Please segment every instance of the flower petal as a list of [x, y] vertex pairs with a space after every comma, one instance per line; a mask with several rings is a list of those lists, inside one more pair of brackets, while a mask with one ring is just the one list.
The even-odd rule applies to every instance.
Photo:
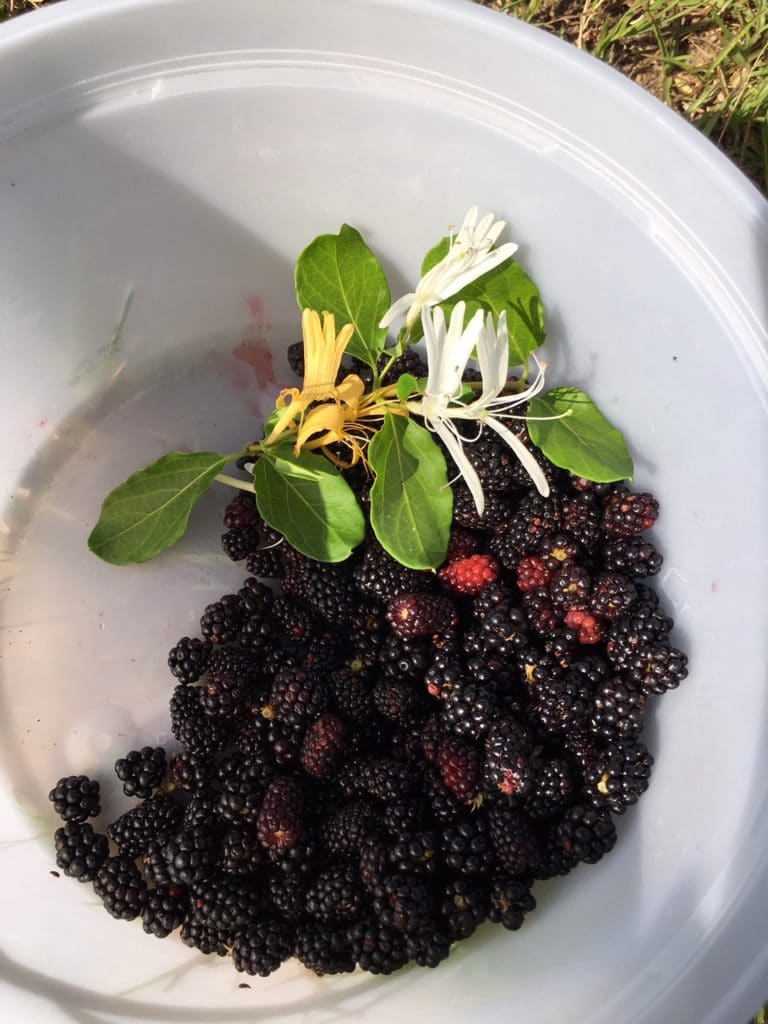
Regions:
[[407, 313], [416, 297], [416, 294], [412, 292], [405, 295], [394, 302], [380, 320], [378, 326], [383, 329], [389, 327], [392, 322]]
[[448, 298], [460, 291], [468, 284], [496, 267], [512, 256], [517, 251], [518, 247], [515, 243], [505, 243], [505, 244], [487, 253], [478, 260], [474, 261], [470, 258], [466, 264], [466, 268], [451, 279], [441, 290], [440, 301]]
[[494, 324], [493, 315], [488, 312], [477, 340], [478, 360], [483, 386], [477, 405], [483, 406], [502, 391], [506, 384], [509, 368], [509, 344], [506, 323], [506, 311], [502, 311], [499, 316], [498, 327]]
[[547, 498], [550, 493], [550, 487], [540, 466], [530, 451], [518, 437], [502, 423], [494, 417], [490, 416], [485, 418], [484, 422], [501, 436], [512, 449], [542, 496]]
[[431, 420], [428, 424], [443, 441], [473, 497], [479, 515], [483, 514], [485, 502], [482, 485], [475, 469], [465, 454], [461, 443], [450, 424], [443, 420]]

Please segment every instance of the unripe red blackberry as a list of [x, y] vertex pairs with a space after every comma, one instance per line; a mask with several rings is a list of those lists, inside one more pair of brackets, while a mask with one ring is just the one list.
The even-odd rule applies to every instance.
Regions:
[[615, 537], [632, 537], [652, 527], [658, 518], [659, 504], [650, 492], [634, 493], [624, 488], [619, 488], [605, 499], [602, 525], [605, 532]]
[[343, 754], [346, 729], [341, 719], [333, 713], [325, 713], [318, 716], [312, 723], [306, 733], [301, 748], [300, 759], [302, 766], [307, 773], [318, 779], [326, 779], [331, 778]]
[[284, 776], [271, 783], [266, 792], [258, 815], [257, 826], [259, 840], [265, 847], [280, 850], [287, 850], [296, 846], [302, 835], [303, 796], [298, 782], [290, 776]]
[[446, 736], [439, 747], [438, 763], [443, 781], [447, 787], [465, 802], [471, 802], [478, 797], [482, 771], [480, 754], [474, 746], [454, 736]]

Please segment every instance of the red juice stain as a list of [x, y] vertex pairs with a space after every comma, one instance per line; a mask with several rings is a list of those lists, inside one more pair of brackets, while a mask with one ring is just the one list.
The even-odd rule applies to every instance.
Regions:
[[264, 310], [264, 306], [262, 298], [258, 294], [254, 294], [247, 296], [246, 301], [252, 317], [257, 318], [263, 316]]
[[271, 348], [262, 340], [257, 341], [243, 341], [232, 353], [236, 360], [248, 366], [254, 371], [258, 387], [265, 388], [274, 384], [274, 375], [273, 358]]

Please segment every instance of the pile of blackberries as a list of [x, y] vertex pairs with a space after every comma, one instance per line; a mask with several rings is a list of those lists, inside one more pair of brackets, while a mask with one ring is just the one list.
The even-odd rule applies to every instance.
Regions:
[[[344, 565], [319, 564], [303, 557], [261, 520], [251, 497], [241, 493], [225, 509], [223, 548], [234, 560], [246, 560], [249, 575], [240, 589], [205, 608], [198, 637], [180, 639], [167, 659], [176, 684], [170, 700], [171, 729], [179, 748], [133, 750], [115, 766], [126, 793], [143, 801], [97, 833], [85, 820], [99, 813], [98, 785], [81, 776], [60, 780], [50, 797], [65, 823], [55, 834], [57, 864], [66, 874], [90, 883], [113, 917], [142, 920], [144, 930], [162, 938], [178, 930], [183, 942], [207, 954], [230, 955], [237, 970], [267, 976], [291, 956], [319, 975], [362, 969], [386, 975], [410, 962], [434, 967], [487, 919], [514, 931], [533, 908], [532, 883], [598, 860], [616, 843], [615, 821], [648, 787], [653, 758], [639, 738], [650, 701], [686, 677], [686, 656], [670, 644], [671, 621], [645, 581], [659, 571], [662, 556], [642, 534], [657, 520], [658, 504], [650, 494], [579, 480], [547, 464], [552, 495], [541, 499], [504, 446], [483, 438], [466, 448], [486, 487], [487, 506], [481, 517], [465, 489], [456, 486], [454, 522], [446, 564], [435, 574], [404, 568], [370, 538]], [[368, 483], [358, 466], [349, 476], [365, 504]]]

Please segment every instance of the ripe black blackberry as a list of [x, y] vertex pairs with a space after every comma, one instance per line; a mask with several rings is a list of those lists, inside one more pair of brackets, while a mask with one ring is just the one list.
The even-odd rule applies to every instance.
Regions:
[[425, 809], [422, 801], [414, 798], [402, 798], [386, 805], [380, 814], [380, 823], [382, 828], [391, 835], [396, 837], [404, 833], [410, 833], [416, 831], [425, 820]]
[[258, 529], [253, 526], [244, 526], [227, 530], [221, 537], [221, 544], [223, 552], [233, 561], [238, 562], [243, 561], [259, 548], [260, 538]]
[[189, 886], [204, 879], [214, 871], [218, 860], [218, 841], [215, 833], [202, 826], [183, 829], [175, 835], [167, 839], [163, 845], [162, 852], [172, 884], [183, 886]]
[[482, 534], [457, 527], [451, 528], [446, 556], [443, 565], [465, 558], [477, 553], [485, 546], [486, 539]]
[[403, 933], [389, 926], [381, 925], [376, 919], [366, 919], [351, 926], [347, 934], [351, 945], [352, 958], [362, 970], [377, 975], [388, 975], [401, 968], [408, 962], [407, 940]]
[[59, 828], [54, 832], [54, 844], [57, 866], [69, 877], [75, 878], [82, 882], [91, 882], [95, 877], [96, 873], [108, 856], [109, 848], [107, 837], [95, 832], [90, 824], [81, 822], [71, 822]]
[[533, 781], [526, 795], [524, 805], [526, 813], [533, 819], [537, 820], [555, 817], [574, 801], [576, 789], [571, 769], [567, 761], [561, 758], [553, 758], [542, 762], [536, 769]]
[[443, 738], [443, 731], [442, 722], [439, 714], [434, 713], [427, 718], [420, 730], [421, 738], [421, 749], [424, 760], [430, 765], [437, 765], [438, 761], [440, 744]]
[[204, 713], [208, 718], [223, 720], [230, 719], [239, 712], [248, 691], [248, 683], [242, 676], [234, 675], [221, 675], [210, 678], [200, 689], [200, 701]]
[[419, 876], [395, 875], [384, 879], [373, 891], [373, 909], [380, 924], [394, 928], [406, 934], [414, 934], [429, 924], [433, 911], [434, 895], [430, 887]]
[[636, 742], [618, 742], [609, 747], [596, 761], [585, 778], [590, 798], [597, 807], [607, 807], [613, 814], [622, 814], [628, 806], [634, 805], [648, 788], [654, 759], [643, 743]]
[[348, 864], [329, 867], [322, 870], [307, 891], [305, 910], [310, 916], [322, 924], [329, 925], [350, 924], [361, 916], [365, 903], [364, 893], [359, 880], [359, 875], [356, 867]]
[[363, 843], [360, 853], [358, 866], [360, 879], [364, 887], [371, 892], [391, 873], [391, 858], [393, 843], [385, 840], [375, 839], [368, 839]]
[[123, 854], [106, 858], [96, 873], [93, 884], [95, 894], [102, 902], [105, 908], [114, 918], [129, 921], [133, 920], [140, 914], [147, 896], [147, 887], [132, 858]]
[[259, 656], [249, 650], [237, 645], [231, 645], [215, 648], [211, 654], [208, 667], [209, 674], [214, 678], [233, 675], [244, 679], [246, 683], [251, 684], [258, 680], [261, 666]]
[[347, 625], [354, 616], [359, 600], [357, 589], [350, 575], [338, 565], [314, 562], [307, 559], [297, 564], [301, 567], [301, 591], [299, 596], [325, 620], [338, 625]]
[[488, 614], [500, 605], [513, 605], [513, 592], [508, 587], [498, 584], [483, 588], [472, 599], [472, 616], [479, 621], [484, 620]]
[[270, 690], [269, 705], [274, 708], [280, 721], [292, 727], [305, 726], [326, 709], [329, 701], [329, 689], [324, 680], [314, 672], [305, 669], [288, 666], [278, 671]]
[[435, 875], [439, 867], [437, 836], [431, 831], [420, 831], [416, 832], [406, 832], [396, 836], [389, 852], [389, 861], [392, 869], [397, 872], [421, 875]]
[[524, 725], [512, 716], [508, 716], [495, 722], [489, 732], [485, 746], [485, 756], [483, 768], [483, 788], [490, 798], [502, 798], [511, 799], [525, 796], [533, 783], [534, 771], [531, 763], [532, 739], [530, 732]]
[[401, 594], [428, 592], [434, 590], [434, 577], [428, 572], [411, 569], [394, 560], [375, 540], [370, 540], [366, 546], [361, 559], [352, 572], [353, 579], [358, 589], [368, 597], [385, 604]]
[[385, 758], [360, 759], [356, 758], [346, 764], [338, 776], [337, 785], [346, 799], [365, 795], [379, 799], [387, 803], [410, 794], [416, 780], [410, 765]]
[[183, 817], [183, 807], [169, 796], [162, 793], [150, 797], [142, 803], [126, 812], [107, 827], [107, 835], [118, 847], [121, 854], [131, 858], [139, 857], [147, 847], [150, 841], [168, 836], [177, 830]]
[[524, 613], [521, 609], [511, 605], [501, 604], [492, 609], [479, 624], [478, 645], [472, 644], [473, 633], [465, 634], [464, 648], [467, 654], [485, 656], [493, 655], [502, 659], [512, 658], [522, 648], [527, 645], [529, 641]]
[[511, 515], [510, 509], [506, 502], [496, 493], [490, 492], [485, 496], [485, 506], [482, 516], [478, 513], [474, 498], [466, 487], [459, 485], [453, 488], [454, 494], [453, 517], [455, 524], [465, 528], [490, 533], [494, 532], [507, 523]]
[[579, 561], [583, 559], [582, 547], [575, 538], [565, 531], [544, 535], [541, 539], [535, 557], [539, 558], [547, 571], [553, 574], [570, 563]]
[[575, 609], [584, 609], [590, 606], [591, 580], [587, 570], [575, 563], [568, 563], [557, 573], [552, 577], [548, 588], [554, 607], [562, 613]]
[[440, 894], [438, 912], [440, 922], [451, 940], [458, 941], [467, 938], [472, 935], [480, 924], [486, 919], [489, 905], [489, 897], [486, 885], [482, 880], [470, 877], [457, 879], [447, 883]]
[[238, 876], [251, 875], [256, 872], [265, 860], [264, 852], [254, 831], [245, 826], [231, 828], [224, 832], [221, 838], [217, 866], [225, 874]]
[[660, 643], [640, 646], [631, 654], [620, 659], [614, 657], [614, 652], [608, 652], [617, 669], [621, 670], [627, 681], [638, 687], [646, 695], [659, 695], [676, 688], [688, 676], [687, 657], [683, 652], [667, 643]]
[[537, 496], [524, 498], [518, 505], [514, 513], [508, 516], [508, 520], [490, 541], [489, 551], [508, 569], [513, 571], [522, 556], [536, 554], [543, 537], [560, 531], [561, 525], [561, 517], [558, 503], [552, 499], [545, 499]]
[[300, 642], [307, 641], [321, 632], [319, 620], [310, 607], [297, 598], [278, 597], [273, 600], [270, 613], [273, 625], [273, 632], [281, 633], [290, 641]]
[[170, 757], [169, 763], [168, 778], [173, 787], [189, 792], [198, 792], [206, 788], [212, 778], [213, 770], [213, 764], [210, 759], [182, 752], [178, 752]]
[[332, 928], [313, 922], [299, 924], [297, 928], [294, 955], [305, 967], [319, 976], [332, 975], [352, 972], [355, 967], [351, 944], [347, 936], [347, 928]]
[[[406, 349], [404, 353], [396, 358], [389, 369], [381, 378], [381, 385], [386, 386], [397, 383], [400, 376], [407, 373], [418, 379], [427, 375], [427, 366], [417, 350], [411, 347]], [[381, 356], [379, 360], [379, 369], [383, 368], [383, 364], [388, 357]]]
[[295, 845], [288, 847], [273, 846], [267, 849], [267, 856], [271, 863], [282, 872], [302, 875], [308, 877], [315, 875], [322, 865], [322, 848], [312, 831], [303, 826], [305, 831], [303, 835]]
[[236, 639], [244, 619], [244, 615], [241, 603], [237, 595], [233, 594], [223, 595], [220, 600], [207, 605], [200, 620], [201, 634], [213, 644], [220, 644], [229, 643]]
[[646, 695], [637, 687], [622, 677], [617, 677], [602, 682], [595, 692], [592, 702], [589, 717], [590, 728], [594, 735], [609, 742], [616, 740], [634, 740], [639, 736], [644, 724], [647, 701]]
[[200, 679], [206, 669], [212, 648], [210, 641], [197, 638], [183, 637], [171, 649], [168, 655], [168, 665], [173, 676], [182, 684], [188, 684], [193, 683]]
[[355, 799], [335, 811], [322, 823], [321, 830], [322, 842], [329, 856], [337, 858], [353, 857], [359, 855], [364, 843], [377, 834], [380, 810], [374, 802], [368, 799]]
[[160, 938], [164, 938], [181, 925], [189, 909], [189, 899], [186, 890], [175, 886], [168, 889], [156, 889], [149, 892], [141, 909], [142, 925], [145, 932]]
[[432, 697], [444, 701], [453, 690], [463, 687], [466, 682], [466, 671], [458, 656], [450, 653], [437, 652], [424, 675], [424, 682], [427, 692]]
[[491, 845], [497, 860], [502, 869], [511, 876], [518, 876], [530, 874], [534, 871], [539, 861], [538, 845], [534, 831], [527, 816], [519, 811], [504, 807], [495, 807], [490, 810], [488, 817]]
[[305, 771], [314, 778], [323, 779], [331, 778], [344, 754], [346, 728], [342, 720], [335, 714], [328, 712], [320, 715], [311, 723], [304, 737], [300, 754], [300, 762]]
[[442, 703], [441, 714], [445, 728], [459, 736], [478, 741], [487, 734], [498, 713], [498, 700], [494, 691], [486, 687], [471, 684], [455, 687], [446, 695]]
[[346, 638], [339, 632], [330, 629], [313, 638], [307, 644], [301, 666], [325, 677], [343, 666], [348, 652]]
[[270, 611], [274, 597], [273, 592], [254, 575], [250, 575], [245, 580], [237, 595], [245, 617], [252, 619], [264, 620]]
[[289, 850], [298, 844], [303, 832], [303, 795], [299, 783], [290, 776], [283, 776], [273, 781], [266, 790], [257, 819], [257, 828], [259, 840], [267, 849]]
[[195, 909], [217, 934], [226, 947], [231, 947], [240, 933], [250, 929], [257, 921], [262, 913], [262, 905], [265, 901], [264, 895], [259, 885], [255, 885], [251, 879], [214, 874], [210, 877], [194, 885], [191, 891], [191, 902]]
[[55, 812], [66, 822], [84, 822], [87, 818], [97, 816], [101, 811], [99, 782], [90, 780], [86, 775], [62, 777], [49, 793], [48, 798], [53, 805]]
[[367, 675], [362, 672], [358, 672], [348, 667], [344, 667], [332, 673], [329, 678], [329, 685], [331, 702], [344, 717], [354, 723], [361, 723], [373, 713], [372, 686]]
[[458, 623], [458, 615], [456, 607], [452, 600], [442, 595], [419, 593], [410, 593], [393, 598], [387, 603], [386, 617], [395, 636], [402, 640], [408, 640], [420, 637], [428, 637], [452, 628]]
[[173, 734], [187, 753], [203, 758], [212, 758], [224, 749], [227, 739], [226, 725], [219, 720], [206, 717], [201, 706], [198, 712], [182, 719], [172, 729]]
[[495, 923], [499, 923], [505, 928], [512, 931], [518, 930], [523, 923], [525, 915], [535, 909], [536, 902], [527, 883], [518, 879], [511, 879], [502, 875], [494, 880], [491, 887], [488, 914], [488, 919]]
[[382, 678], [374, 686], [371, 693], [372, 702], [379, 715], [391, 722], [401, 724], [408, 724], [417, 718], [421, 703], [419, 691], [415, 688], [414, 684], [407, 681]]
[[539, 590], [523, 593], [521, 599], [521, 607], [526, 618], [529, 629], [534, 633], [540, 636], [545, 636], [562, 625], [562, 616], [556, 612], [548, 587]]
[[422, 679], [431, 661], [431, 651], [428, 641], [421, 638], [402, 639], [390, 633], [384, 639], [378, 653], [378, 662], [381, 672], [385, 677], [401, 680], [418, 681]]
[[[246, 649], [251, 653], [261, 658], [268, 658], [276, 648], [273, 623], [257, 618], [250, 618], [245, 621], [237, 637], [237, 644], [240, 649]], [[267, 664], [262, 663], [261, 674], [266, 676]]]
[[292, 955], [294, 948], [294, 931], [287, 922], [277, 919], [258, 921], [254, 926], [238, 935], [232, 948], [232, 959], [236, 970], [252, 975], [267, 977], [276, 970]]
[[646, 578], [658, 574], [663, 563], [663, 557], [653, 544], [640, 538], [634, 537], [613, 540], [604, 546], [601, 553], [603, 565], [607, 571], [623, 573], [631, 577], [640, 578]]
[[225, 508], [223, 516], [223, 524], [226, 529], [233, 529], [259, 526], [261, 521], [254, 498], [251, 494], [240, 492], [231, 499]]
[[659, 505], [656, 499], [649, 492], [634, 493], [624, 488], [618, 488], [605, 499], [602, 527], [608, 535], [619, 537], [633, 537], [652, 527], [658, 518]]
[[452, 941], [448, 934], [439, 929], [433, 920], [428, 920], [417, 932], [407, 934], [406, 951], [409, 959], [422, 967], [434, 968], [450, 956]]
[[492, 845], [486, 820], [479, 815], [460, 822], [442, 832], [440, 846], [442, 860], [451, 872], [460, 875], [485, 875], [493, 869], [496, 863], [496, 858]]
[[460, 799], [469, 804], [477, 798], [481, 781], [482, 765], [480, 754], [476, 747], [454, 736], [448, 736], [442, 742], [439, 749], [438, 764], [444, 784]]
[[139, 868], [145, 881], [156, 888], [166, 890], [173, 885], [163, 853], [165, 838], [157, 840], [150, 840], [139, 859]]
[[304, 349], [303, 341], [298, 341], [289, 345], [286, 350], [286, 356], [289, 366], [296, 376], [303, 380], [305, 372]]
[[210, 828], [217, 828], [221, 822], [216, 813], [218, 794], [215, 790], [204, 790], [194, 794], [184, 810], [182, 822], [184, 827], [191, 827], [204, 826]]
[[587, 554], [591, 554], [604, 538], [600, 509], [595, 505], [592, 495], [588, 493], [568, 496], [562, 499], [560, 506], [562, 529], [581, 545]]
[[583, 682], [579, 674], [571, 671], [564, 675], [555, 675], [535, 683], [531, 689], [528, 717], [542, 737], [555, 737], [570, 733], [585, 724], [591, 701], [591, 688]]
[[562, 820], [556, 830], [557, 843], [566, 856], [577, 862], [595, 863], [613, 848], [617, 839], [615, 827], [609, 813], [583, 804], [577, 804], [567, 809]]
[[386, 632], [386, 624], [382, 619], [380, 607], [375, 602], [362, 601], [349, 627], [349, 633], [345, 635], [347, 642], [347, 651], [345, 666], [356, 672], [362, 672], [372, 668], [376, 665], [379, 652]]
[[180, 931], [180, 938], [185, 945], [195, 948], [206, 955], [214, 954], [224, 957], [228, 951], [216, 927], [210, 923], [207, 916], [195, 907], [186, 915]]
[[148, 798], [161, 783], [165, 777], [167, 769], [166, 751], [163, 747], [154, 748], [145, 746], [138, 750], [132, 750], [123, 758], [117, 759], [114, 766], [116, 776], [122, 783], [123, 791], [127, 797]]
[[240, 825], [244, 823], [253, 824], [257, 821], [264, 794], [268, 784], [274, 776], [274, 770], [267, 750], [262, 750], [258, 757], [253, 754], [248, 758], [240, 751], [233, 752], [220, 763], [218, 771], [222, 791], [218, 797], [215, 807], [216, 813], [222, 820]]
[[593, 613], [613, 622], [629, 611], [637, 598], [636, 589], [628, 577], [620, 573], [612, 572], [600, 574], [594, 581], [589, 606]]
[[441, 777], [435, 775], [431, 773], [425, 778], [424, 790], [431, 814], [437, 823], [444, 825], [457, 822], [465, 817], [467, 809], [466, 803], [444, 784]]
[[279, 549], [262, 547], [249, 552], [246, 562], [247, 571], [253, 576], [262, 579], [276, 579], [282, 574], [283, 566]]
[[304, 877], [298, 873], [280, 872], [269, 877], [267, 882], [270, 904], [277, 914], [295, 923], [303, 919], [306, 900], [307, 883]]
[[[510, 448], [489, 432], [483, 434], [480, 438], [465, 446], [464, 452], [479, 476], [486, 498], [491, 494], [508, 491], [516, 485], [518, 460]], [[458, 475], [458, 469], [449, 457], [448, 476], [452, 479]]]

